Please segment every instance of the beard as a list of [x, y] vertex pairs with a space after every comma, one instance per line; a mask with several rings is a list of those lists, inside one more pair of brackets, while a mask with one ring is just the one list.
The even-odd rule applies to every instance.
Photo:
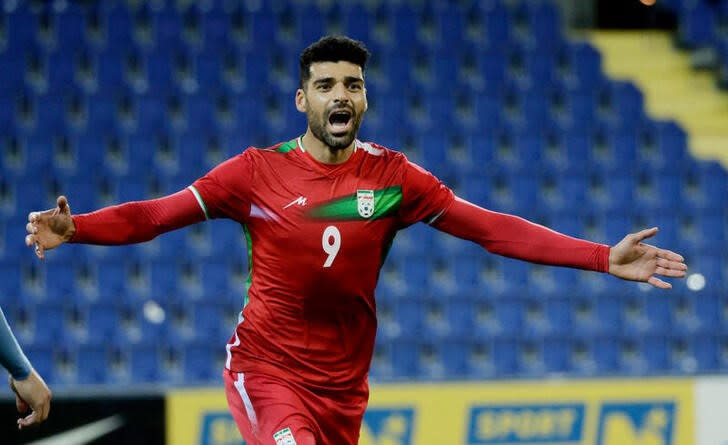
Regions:
[[356, 136], [361, 125], [362, 117], [355, 112], [353, 108], [346, 108], [351, 114], [352, 125], [350, 130], [342, 134], [332, 134], [326, 127], [330, 113], [337, 109], [342, 109], [342, 107], [335, 107], [321, 114], [320, 116], [315, 114], [311, 109], [306, 112], [307, 116], [308, 124], [314, 136], [325, 143], [331, 150], [336, 151], [346, 148], [352, 143]]

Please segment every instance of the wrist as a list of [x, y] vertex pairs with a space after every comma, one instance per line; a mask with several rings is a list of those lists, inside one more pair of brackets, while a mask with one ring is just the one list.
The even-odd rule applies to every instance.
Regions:
[[75, 215], [71, 216], [71, 220], [69, 229], [66, 233], [64, 237], [64, 242], [72, 242], [77, 232], [77, 227]]
[[608, 245], [604, 245], [605, 256], [604, 273], [612, 274], [615, 263], [615, 255], [613, 247]]

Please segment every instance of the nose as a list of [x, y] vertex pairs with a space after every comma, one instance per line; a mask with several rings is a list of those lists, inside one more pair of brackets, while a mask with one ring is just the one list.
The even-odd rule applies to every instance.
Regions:
[[343, 103], [345, 104], [349, 102], [348, 92], [345, 86], [341, 83], [337, 83], [333, 89], [334, 95], [334, 103]]

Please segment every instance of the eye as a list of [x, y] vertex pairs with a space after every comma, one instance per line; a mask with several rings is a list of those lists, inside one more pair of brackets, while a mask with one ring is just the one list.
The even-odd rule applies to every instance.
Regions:
[[357, 83], [353, 84], [351, 84], [349, 85], [349, 89], [353, 91], [359, 91], [362, 89], [362, 85]]
[[331, 89], [331, 86], [328, 84], [319, 84], [316, 89], [319, 91], [327, 91]]

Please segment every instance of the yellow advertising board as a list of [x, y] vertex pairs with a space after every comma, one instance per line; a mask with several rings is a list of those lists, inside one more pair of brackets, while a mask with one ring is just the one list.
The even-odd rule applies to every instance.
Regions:
[[[663, 445], [691, 445], [694, 440], [693, 380], [685, 379], [582, 380], [469, 383], [405, 384], [372, 385], [370, 402], [362, 427], [360, 445]], [[185, 390], [169, 394], [167, 401], [167, 421], [168, 443], [178, 445], [239, 445], [243, 442], [228, 411], [223, 388], [211, 390]]]

